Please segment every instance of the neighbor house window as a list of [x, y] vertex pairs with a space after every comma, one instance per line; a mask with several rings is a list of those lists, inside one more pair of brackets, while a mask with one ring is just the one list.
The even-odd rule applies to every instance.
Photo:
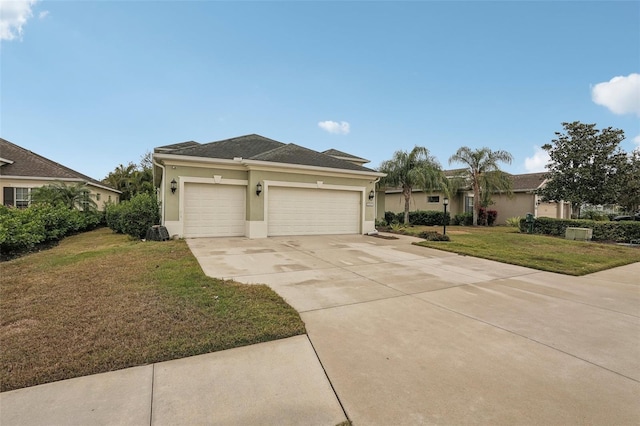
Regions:
[[473, 213], [474, 196], [465, 196], [465, 213]]
[[438, 196], [428, 196], [427, 198], [427, 202], [430, 203], [439, 203], [440, 201], [440, 197]]
[[10, 207], [25, 208], [29, 206], [30, 202], [30, 188], [25, 188], [3, 187], [3, 204]]
[[99, 201], [100, 201], [101, 195], [100, 193], [96, 193], [96, 200]]

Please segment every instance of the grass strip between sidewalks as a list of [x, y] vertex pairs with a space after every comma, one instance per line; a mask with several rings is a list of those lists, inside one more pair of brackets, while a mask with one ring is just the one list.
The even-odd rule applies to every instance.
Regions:
[[[416, 245], [527, 267], [540, 270], [578, 276], [629, 264], [640, 261], [640, 247], [627, 247], [614, 244], [567, 240], [561, 238], [539, 235], [522, 234], [514, 227], [466, 227], [456, 226], [447, 228], [447, 234], [452, 238], [450, 242], [426, 241], [415, 243]], [[416, 226], [405, 228], [404, 233], [415, 235], [424, 230], [433, 230], [437, 228]], [[442, 227], [436, 229], [442, 232]]]
[[305, 327], [297, 312], [266, 285], [247, 285], [206, 277], [184, 241], [148, 242], [135, 241], [104, 228], [64, 239], [57, 247], [2, 263], [2, 278], [0, 282], [0, 377], [1, 391], [5, 391], [65, 379], [173, 359], [304, 334]]

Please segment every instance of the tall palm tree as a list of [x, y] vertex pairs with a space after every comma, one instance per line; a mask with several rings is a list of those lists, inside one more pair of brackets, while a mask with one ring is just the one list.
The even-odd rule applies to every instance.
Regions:
[[484, 197], [484, 203], [488, 204], [490, 200], [490, 194], [495, 191], [505, 191], [510, 193], [511, 189], [511, 181], [506, 173], [502, 172], [497, 164], [500, 162], [511, 163], [513, 158], [509, 152], [502, 150], [494, 151], [485, 147], [474, 150], [465, 146], [459, 149], [456, 153], [449, 158], [449, 164], [454, 163], [461, 163], [466, 166], [465, 177], [472, 187], [474, 195], [473, 216], [473, 225], [477, 227], [478, 221], [478, 216], [480, 208], [483, 203], [481, 197]]
[[409, 213], [411, 196], [414, 188], [422, 189], [426, 191], [431, 190], [442, 190], [448, 194], [449, 188], [447, 179], [442, 171], [439, 163], [429, 152], [425, 147], [416, 146], [409, 152], [401, 150], [395, 152], [391, 160], [383, 161], [378, 170], [388, 175], [380, 180], [379, 186], [385, 188], [401, 188], [405, 200], [404, 213], [404, 223], [409, 224]]

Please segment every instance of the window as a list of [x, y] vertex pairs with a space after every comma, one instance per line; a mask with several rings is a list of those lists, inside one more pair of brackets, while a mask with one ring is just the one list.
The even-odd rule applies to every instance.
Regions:
[[101, 195], [100, 193], [96, 193], [96, 201], [100, 201]]
[[440, 197], [438, 196], [427, 196], [427, 202], [430, 203], [439, 203], [440, 201]]
[[465, 213], [473, 213], [474, 196], [465, 196]]
[[29, 206], [30, 202], [30, 188], [25, 188], [3, 187], [3, 204], [6, 206], [21, 208], [25, 208]]

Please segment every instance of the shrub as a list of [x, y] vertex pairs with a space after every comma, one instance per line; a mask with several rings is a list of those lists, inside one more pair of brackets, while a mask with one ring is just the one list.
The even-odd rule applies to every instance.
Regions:
[[[633, 239], [640, 239], [640, 222], [619, 222], [597, 221], [581, 219], [558, 219], [542, 217], [534, 219], [533, 233], [564, 237], [567, 227], [573, 227], [590, 228], [593, 230], [592, 235], [592, 240], [597, 241], [628, 242]], [[525, 218], [520, 220], [520, 228], [521, 232], [527, 232], [527, 226]]]
[[127, 234], [135, 238], [141, 239], [145, 237], [147, 230], [153, 225], [159, 224], [160, 220], [159, 206], [156, 197], [147, 193], [140, 193], [128, 200], [116, 205], [108, 205], [106, 211], [106, 218], [107, 226], [116, 232]]
[[581, 219], [591, 220], [598, 221], [606, 221], [610, 220], [609, 216], [605, 213], [594, 210], [587, 210], [582, 213], [582, 215]]
[[0, 205], [0, 250], [5, 254], [18, 254], [32, 250], [37, 244], [60, 240], [69, 234], [92, 229], [100, 225], [102, 213], [93, 211], [81, 211], [61, 205], [56, 206], [46, 203], [38, 203], [24, 209], [10, 208]]
[[506, 225], [512, 227], [519, 227], [522, 217], [518, 216], [514, 217], [511, 217], [506, 219]]
[[448, 212], [444, 217], [444, 212], [440, 211], [427, 211], [418, 210], [409, 213], [409, 220], [410, 224], [415, 225], [432, 226], [439, 225], [443, 225], [444, 220], [446, 220], [448, 225], [450, 216]]
[[390, 211], [386, 211], [388, 212], [385, 212], [385, 220], [388, 225], [390, 225], [393, 223], [403, 223], [404, 221], [404, 213], [395, 213]]
[[448, 235], [441, 234], [435, 231], [421, 231], [417, 236], [424, 239], [428, 241], [450, 241], [450, 239]]
[[464, 213], [460, 214], [455, 214], [453, 224], [456, 225], [471, 226], [473, 223], [473, 215], [470, 213]]

